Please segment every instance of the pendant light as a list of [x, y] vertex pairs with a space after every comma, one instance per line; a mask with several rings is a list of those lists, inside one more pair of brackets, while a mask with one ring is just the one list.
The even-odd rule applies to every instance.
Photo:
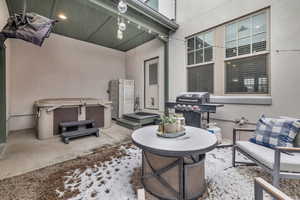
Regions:
[[125, 31], [127, 26], [126, 25], [124, 18], [120, 17], [118, 17], [118, 26], [119, 30], [124, 31]]
[[117, 37], [120, 41], [121, 40], [123, 39], [123, 32], [122, 31], [118, 29], [117, 33]]
[[118, 4], [118, 11], [123, 14], [126, 13], [128, 8], [126, 0], [120, 0]]

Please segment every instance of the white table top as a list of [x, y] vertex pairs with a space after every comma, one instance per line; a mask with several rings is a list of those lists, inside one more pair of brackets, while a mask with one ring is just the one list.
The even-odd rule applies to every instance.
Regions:
[[158, 126], [148, 126], [139, 129], [133, 132], [132, 136], [132, 140], [135, 145], [142, 149], [159, 155], [172, 156], [186, 156], [196, 154], [204, 154], [209, 151], [215, 148], [217, 144], [217, 138], [206, 130], [194, 127], [186, 126], [186, 135], [176, 138], [166, 138], [160, 137], [156, 135]]

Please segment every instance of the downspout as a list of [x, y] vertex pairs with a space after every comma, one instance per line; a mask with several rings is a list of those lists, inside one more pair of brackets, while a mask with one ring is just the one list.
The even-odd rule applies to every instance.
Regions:
[[6, 142], [6, 131], [7, 127], [6, 123], [6, 68], [5, 64], [6, 62], [5, 47], [6, 49], [4, 42], [6, 38], [1, 34], [0, 35], [0, 144]]
[[176, 22], [177, 20], [177, 0], [174, 0], [174, 18]]
[[169, 40], [166, 41], [162, 41], [164, 42], [164, 81], [165, 79], [164, 84], [164, 103], [165, 103], [164, 107], [164, 111], [167, 116], [169, 114], [168, 109], [166, 106], [166, 102], [170, 101], [169, 100]]

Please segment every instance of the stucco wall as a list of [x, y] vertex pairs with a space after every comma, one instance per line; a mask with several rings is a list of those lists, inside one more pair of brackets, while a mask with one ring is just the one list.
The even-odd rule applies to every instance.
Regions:
[[[293, 117], [300, 117], [300, 109], [298, 105], [300, 101], [300, 88], [299, 84], [300, 64], [300, 59], [299, 52], [285, 52], [277, 53], [276, 49], [300, 49], [300, 39], [298, 35], [300, 28], [298, 24], [300, 5], [300, 1], [296, 0], [251, 0], [246, 1], [234, 0], [222, 0], [218, 1], [204, 0], [190, 0], [188, 1], [177, 1], [177, 21], [180, 25], [180, 29], [175, 34], [171, 36], [170, 47], [170, 98], [174, 99], [176, 95], [180, 92], [186, 91], [187, 85], [186, 66], [185, 62], [186, 58], [184, 38], [192, 34], [205, 30], [263, 8], [270, 6], [270, 29], [271, 46], [270, 59], [271, 81], [271, 96], [273, 102], [271, 106], [241, 105], [227, 105], [222, 109], [218, 110], [217, 114], [212, 116], [215, 118], [229, 120], [233, 120], [242, 116], [246, 117], [251, 122], [256, 122], [258, 117], [263, 113], [273, 116], [287, 115]], [[227, 137], [231, 136], [233, 123], [219, 122]]]
[[135, 80], [135, 96], [140, 98], [141, 108], [144, 108], [144, 61], [155, 57], [159, 57], [159, 97], [160, 101], [159, 106], [159, 110], [163, 112], [164, 106], [164, 45], [160, 40], [155, 39], [147, 43], [136, 48], [126, 52], [126, 78], [128, 79]]
[[[10, 59], [10, 49], [11, 51], [10, 44], [10, 40], [6, 40], [5, 42], [6, 48], [6, 109], [7, 123], [9, 118], [9, 114], [10, 92]], [[0, 30], [2, 30], [2, 29], [5, 25], [9, 16], [9, 14], [6, 2], [5, 0], [0, 0]], [[8, 127], [7, 129], [8, 132]], [[8, 126], [8, 122], [7, 125]]]
[[[112, 79], [125, 78], [125, 53], [107, 48], [80, 41], [54, 34], [47, 39], [42, 47], [38, 47], [20, 40], [11, 40], [11, 49], [13, 53], [10, 72], [11, 83], [10, 126], [10, 130], [15, 130], [29, 128], [34, 126], [33, 116], [29, 115], [33, 113], [33, 104], [35, 100], [46, 98], [90, 97], [108, 99], [107, 95], [108, 81]], [[15, 115], [27, 115], [22, 117]]]
[[170, 19], [175, 19], [175, 0], [159, 0], [158, 9], [160, 13], [164, 15]]

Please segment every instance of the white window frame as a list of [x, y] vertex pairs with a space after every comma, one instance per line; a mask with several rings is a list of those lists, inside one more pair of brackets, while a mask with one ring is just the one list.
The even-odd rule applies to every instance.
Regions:
[[[257, 55], [266, 54], [270, 52], [270, 13], [269, 9], [266, 9], [255, 13], [238, 19], [228, 23], [224, 24], [225, 28], [224, 35], [224, 52], [225, 50], [224, 56], [224, 60], [226, 61], [235, 59], [239, 59]], [[226, 43], [231, 41], [226, 41], [226, 29], [228, 25], [234, 24], [238, 24], [239, 22], [244, 20], [248, 18], [250, 18], [251, 29], [250, 36], [251, 41], [250, 46], [250, 53], [248, 54], [238, 55], [238, 43], [239, 39], [238, 32], [238, 25], [237, 28], [237, 36], [236, 40], [237, 44], [237, 55], [235, 56], [230, 57], [226, 57]], [[253, 17], [265, 13], [266, 15], [266, 32], [255, 33], [258, 34], [265, 33], [266, 35], [266, 50], [257, 52], [253, 52], [253, 46], [252, 48], [253, 42], [253, 31], [252, 27], [253, 21]]]
[[[195, 67], [203, 65], [212, 64], [214, 63], [214, 59], [215, 55], [214, 48], [215, 40], [214, 29], [211, 29], [209, 30], [195, 34], [187, 38], [186, 39], [186, 47], [185, 51], [186, 57], [186, 66], [189, 67]], [[188, 40], [192, 38], [196, 38], [198, 36], [208, 34], [206, 33], [211, 33], [212, 35], [212, 42], [213, 44], [209, 47], [204, 47], [204, 44], [202, 49], [203, 51], [203, 62], [199, 63], [196, 63], [196, 51], [198, 51], [201, 49], [196, 49], [196, 39], [194, 39], [194, 45], [195, 49], [190, 51], [188, 51]], [[211, 61], [206, 61], [205, 63], [205, 54], [204, 50], [207, 48], [212, 48], [212, 57]], [[194, 59], [194, 64], [188, 64], [188, 53], [189, 53], [192, 52], [195, 54]]]
[[[271, 83], [270, 62], [270, 11], [269, 9], [265, 9], [254, 13], [225, 24], [224, 25], [224, 47], [224, 63], [226, 62], [227, 61], [240, 59], [257, 56], [260, 55], [267, 55], [267, 63], [268, 83], [268, 93], [260, 93], [256, 92], [252, 93], [234, 92], [236, 93], [230, 92], [226, 92], [227, 86], [226, 82], [227, 78], [226, 69], [226, 65], [224, 64], [224, 81], [223, 86], [224, 95], [236, 95], [251, 96], [255, 95], [262, 96], [270, 96], [271, 94]], [[253, 36], [252, 33], [252, 28], [251, 29], [250, 37], [251, 36], [250, 50], [250, 54], [238, 55], [238, 34], [237, 37], [237, 56], [228, 57], [227, 59], [226, 54], [226, 27], [231, 24], [238, 23], [250, 17], [251, 21], [250, 19], [251, 27], [252, 25], [252, 18], [255, 16], [262, 14], [263, 13], [267, 14], [266, 15], [266, 50], [257, 52], [253, 52], [252, 49], [252, 40]], [[238, 33], [238, 25], [237, 27], [237, 35]]]

